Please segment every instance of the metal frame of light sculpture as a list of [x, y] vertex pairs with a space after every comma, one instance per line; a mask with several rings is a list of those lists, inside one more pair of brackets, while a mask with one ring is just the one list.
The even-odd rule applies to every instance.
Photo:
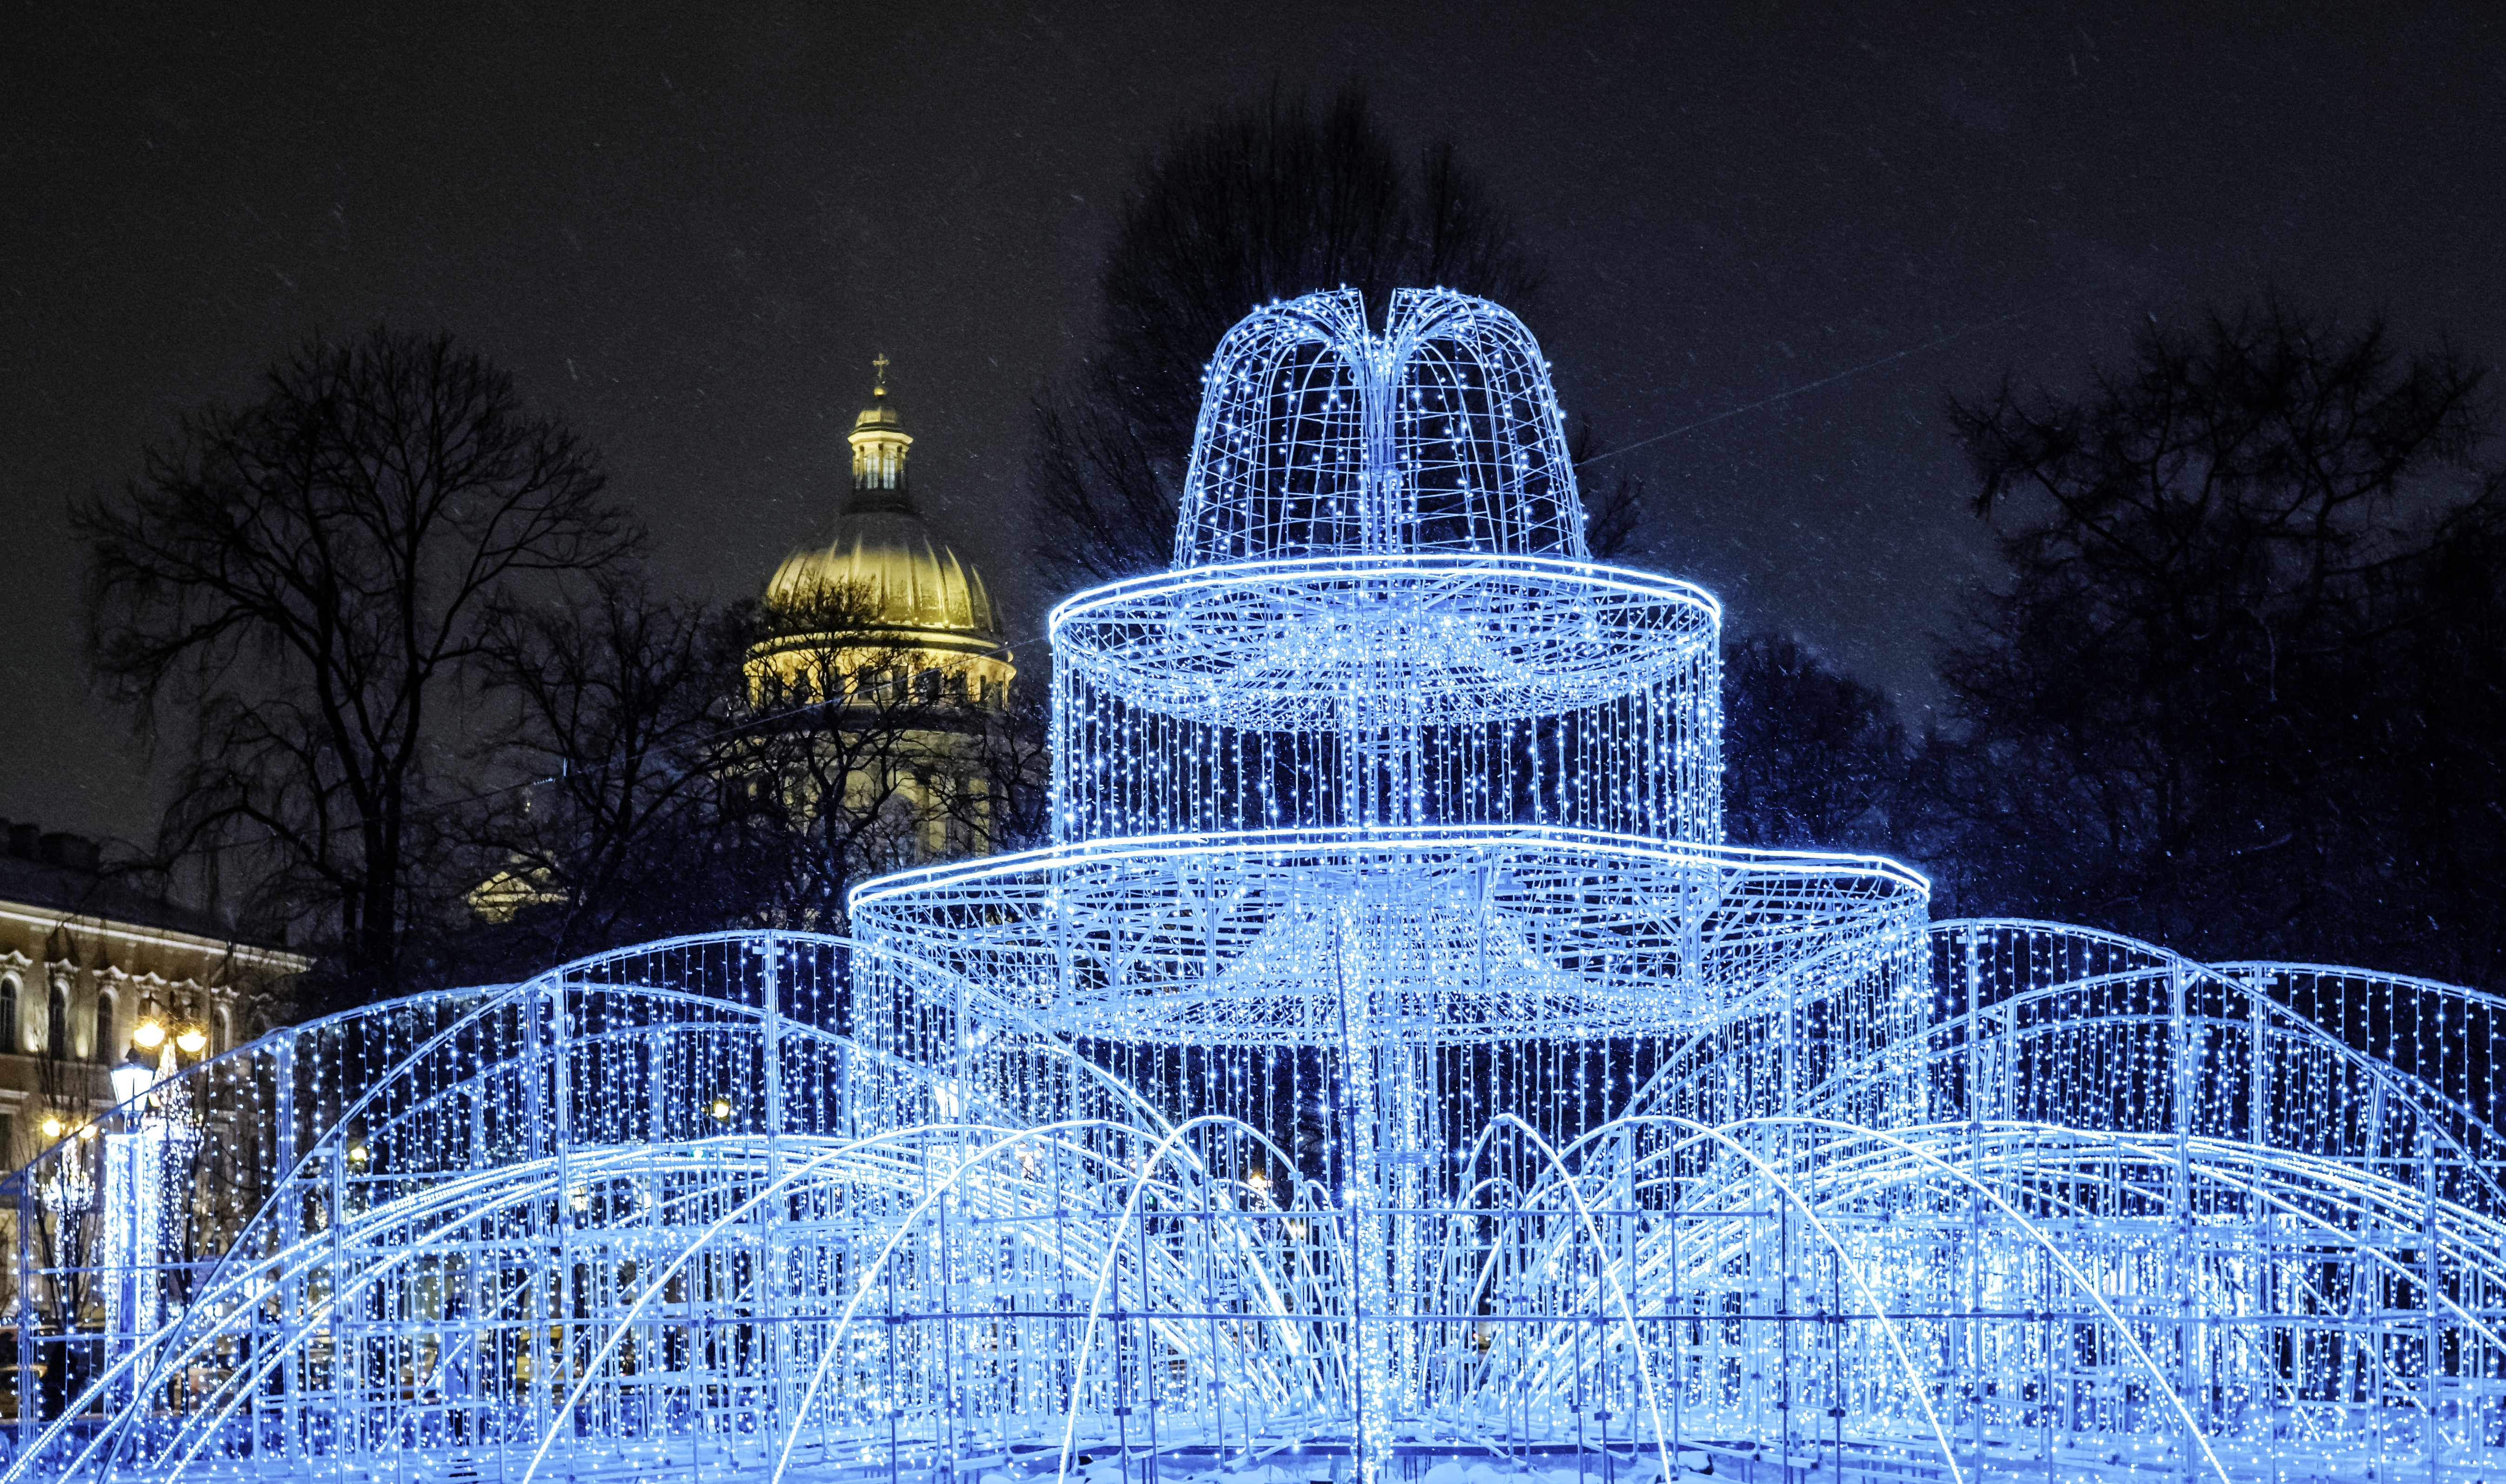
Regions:
[[[1447, 292], [1396, 293], [1380, 335], [1346, 291], [1255, 314], [1223, 339], [1209, 371], [1171, 572], [1079, 594], [1053, 612], [1056, 846], [1026, 856], [887, 878], [854, 895], [856, 932], [945, 965], [955, 1000], [936, 1015], [925, 985], [899, 985], [872, 1023], [897, 1034], [882, 1049], [916, 1058], [986, 1025], [1009, 1044], [1077, 1045], [1207, 1133], [1198, 1162], [1241, 1179], [1283, 1158], [1330, 1210], [1346, 1280], [1317, 1301], [1343, 1333], [1344, 1366], [1319, 1431], [1375, 1480], [1424, 1438], [1469, 1436], [1473, 1390], [1453, 1380], [1450, 1333], [1429, 1342], [1404, 1325], [1453, 1325], [1486, 1295], [1452, 1284], [1453, 1232], [1429, 1213], [1509, 1208], [1497, 1191], [1537, 1186], [1550, 1151], [1587, 1138], [1675, 1047], [1768, 1015], [1913, 1030], [1918, 999], [1908, 992], [1928, 885], [1888, 863], [1721, 849], [1719, 607], [1696, 587], [1591, 562], [1547, 365], [1522, 324], [1496, 306]], [[1797, 1037], [1739, 1036], [1720, 1069], [1733, 1090], [1813, 1076]], [[1485, 1166], [1458, 1158], [1501, 1109], [1516, 1128]]]
[[1351, 294], [1274, 305], [1230, 335], [1213, 366], [1171, 573], [1086, 592], [1055, 611], [1056, 845], [881, 878], [855, 893], [856, 939], [738, 932], [617, 951], [505, 988], [418, 997], [284, 1031], [181, 1075], [203, 1143], [157, 1198], [176, 1220], [138, 1261], [48, 1250], [37, 1203], [89, 1155], [71, 1140], [17, 1174], [20, 1319], [67, 1291], [153, 1294], [151, 1332], [18, 1325], [18, 1374], [46, 1376], [9, 1430], [15, 1479], [734, 1477], [813, 1480], [1479, 1480], [1482, 1466], [1608, 1482], [1704, 1466], [1748, 1479], [2482, 1479], [2506, 1473], [2506, 1211], [2495, 1080], [2506, 1003], [2478, 991], [2322, 966], [2194, 964], [2156, 946], [2052, 923], [1922, 920], [1923, 878], [1878, 858], [1743, 850], [1719, 843], [1719, 608], [1697, 588], [1589, 561], [1546, 370], [1527, 333], [1495, 306], [1442, 293], [1400, 295], [1379, 336]]

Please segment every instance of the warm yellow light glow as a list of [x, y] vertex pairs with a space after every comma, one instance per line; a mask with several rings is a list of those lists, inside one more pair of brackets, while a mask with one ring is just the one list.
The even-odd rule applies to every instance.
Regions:
[[43, 1121], [41, 1127], [46, 1138], [55, 1140], [61, 1137], [65, 1126], [57, 1115], [48, 1115]]
[[185, 1028], [176, 1038], [175, 1042], [178, 1049], [186, 1055], [198, 1055], [207, 1045], [207, 1035], [197, 1026]]
[[369, 1158], [369, 1151], [365, 1146], [359, 1144], [351, 1147], [347, 1151], [347, 1157], [351, 1163], [362, 1164]]
[[718, 1097], [712, 1101], [710, 1112], [716, 1120], [728, 1121], [732, 1115], [733, 1108], [729, 1098]]
[[78, 1137], [82, 1140], [91, 1140], [95, 1135], [96, 1130], [95, 1125], [89, 1123], [81, 1126], [78, 1131]]
[[142, 1049], [153, 1050], [163, 1042], [166, 1034], [162, 1025], [154, 1019], [143, 1019], [134, 1029], [131, 1036], [132, 1044]]

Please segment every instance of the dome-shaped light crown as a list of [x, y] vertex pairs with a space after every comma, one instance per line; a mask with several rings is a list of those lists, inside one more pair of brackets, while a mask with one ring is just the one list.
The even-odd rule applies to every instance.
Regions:
[[1583, 515], [1559, 411], [1537, 342], [1513, 313], [1492, 302], [1443, 289], [1395, 291], [1385, 331], [1370, 331], [1359, 292], [1343, 288], [1259, 309], [1230, 331], [1210, 365], [1178, 523], [1174, 566], [1346, 553], [1454, 551], [1586, 558]]

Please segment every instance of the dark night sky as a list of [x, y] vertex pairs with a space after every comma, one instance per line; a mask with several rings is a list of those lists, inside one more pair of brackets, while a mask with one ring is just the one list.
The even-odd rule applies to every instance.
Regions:
[[1047, 601], [1018, 571], [1026, 403], [1087, 335], [1094, 262], [1129, 171], [1181, 117], [1266, 87], [1361, 79], [1405, 139], [1451, 133], [1552, 260], [1552, 284], [1530, 313], [1569, 406], [1626, 443], [1808, 387], [1630, 454], [1652, 484], [1650, 563], [1716, 587], [1736, 625], [1789, 629], [1921, 707], [1931, 634], [1957, 587], [1994, 570], [1939, 406], [2009, 367], [2060, 379], [2123, 349], [2131, 326], [2279, 283], [2309, 300], [2506, 360], [2506, 8], [2373, 6], [1558, 7], [1173, 6], [1044, 12], [1027, 6], [304, 6], [98, 4], [13, 6], [0, 42], [0, 814], [93, 832], [150, 833], [157, 805], [127, 723], [90, 698], [77, 665], [76, 567], [63, 503], [124, 477], [174, 416], [207, 399], [248, 396], [255, 372], [313, 328], [448, 327], [607, 450], [616, 489], [651, 522], [662, 570], [695, 591], [735, 596], [832, 519], [869, 356], [886, 347], [915, 434], [918, 488], [943, 534], [981, 563], [1030, 655]]

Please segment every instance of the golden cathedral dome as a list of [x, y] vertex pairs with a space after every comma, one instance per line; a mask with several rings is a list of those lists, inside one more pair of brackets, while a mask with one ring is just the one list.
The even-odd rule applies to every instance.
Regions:
[[772, 669], [790, 669], [806, 651], [872, 645], [912, 648], [928, 655], [921, 663], [971, 666], [974, 696], [989, 695], [995, 681], [1004, 692], [1014, 671], [981, 573], [933, 536], [913, 501], [907, 462], [913, 442], [885, 386], [887, 357], [879, 356], [871, 404], [859, 413], [848, 439], [852, 452], [851, 487], [829, 546], [796, 550], [782, 562], [765, 586], [764, 607], [768, 638], [752, 653], [752, 666], [778, 654], [787, 657]]
[[848, 440], [852, 447], [852, 487], [830, 546], [794, 551], [766, 584], [765, 604], [774, 627], [820, 626], [834, 614], [841, 614], [846, 627], [947, 631], [988, 649], [999, 647], [999, 630], [980, 572], [933, 538], [913, 498], [906, 461], [913, 442], [885, 387], [886, 357], [874, 361], [877, 371], [871, 404], [860, 412]]
[[954, 631], [990, 649], [1000, 642], [988, 596], [979, 572], [944, 545], [935, 543], [918, 514], [854, 511], [840, 519], [836, 540], [829, 547], [796, 551], [779, 566], [766, 586], [765, 605], [775, 627], [819, 625], [831, 615], [841, 615], [848, 625]]

